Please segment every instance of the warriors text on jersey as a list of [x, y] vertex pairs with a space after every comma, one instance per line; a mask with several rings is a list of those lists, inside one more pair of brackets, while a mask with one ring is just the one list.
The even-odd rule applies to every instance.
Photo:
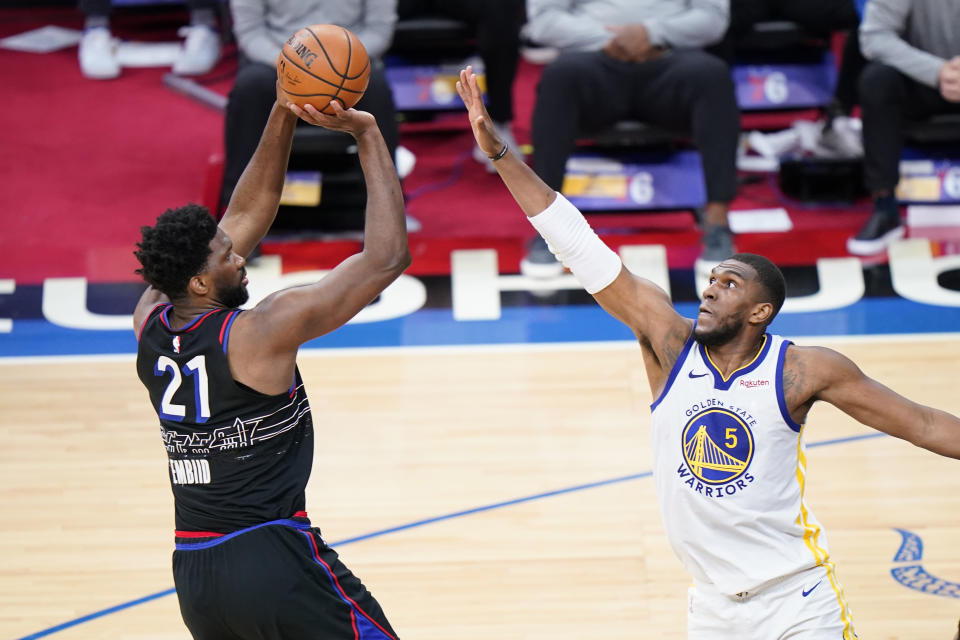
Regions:
[[824, 565], [838, 590], [829, 556], [826, 535], [804, 502], [805, 449], [801, 435], [802, 427], [791, 419], [783, 396], [783, 366], [789, 341], [766, 333], [760, 351], [752, 361], [725, 378], [709, 358], [708, 349], [694, 341], [692, 332], [660, 395], [652, 405], [652, 432], [655, 482], [664, 525], [672, 547], [694, 580], [711, 584], [725, 595], [753, 591], [766, 583], [818, 565]]
[[173, 306], [166, 304], [153, 308], [140, 330], [137, 363], [138, 376], [145, 386], [160, 420], [161, 435], [169, 460], [169, 474], [175, 500], [176, 530], [227, 533], [246, 527], [303, 513], [305, 506], [305, 488], [311, 468], [313, 452], [313, 433], [310, 409], [298, 369], [288, 393], [266, 396], [233, 380], [226, 355], [231, 326], [241, 311], [234, 309], [218, 309], [201, 316], [177, 331], [170, 328], [168, 316]]

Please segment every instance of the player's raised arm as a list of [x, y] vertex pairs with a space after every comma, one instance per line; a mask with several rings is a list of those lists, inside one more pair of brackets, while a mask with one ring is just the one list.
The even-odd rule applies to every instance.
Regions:
[[946, 412], [911, 401], [866, 375], [850, 359], [831, 349], [820, 347], [804, 347], [790, 346], [784, 371], [784, 389], [788, 406], [808, 405], [817, 400], [828, 402], [861, 423], [888, 434], [908, 441], [918, 446], [947, 457], [960, 458], [960, 419]]
[[288, 109], [278, 87], [278, 102], [274, 104], [260, 139], [258, 146], [241, 176], [231, 197], [225, 213], [219, 225], [233, 241], [235, 254], [246, 258], [267, 233], [277, 214], [286, 173], [297, 115]]
[[461, 70], [457, 90], [466, 106], [473, 131], [479, 147], [494, 161], [493, 165], [518, 204], [557, 256], [605, 310], [631, 328], [642, 344], [652, 349], [661, 369], [669, 370], [690, 332], [691, 322], [677, 314], [665, 292], [649, 280], [636, 276], [624, 268], [618, 255], [605, 245], [593, 231], [581, 213], [561, 195], [549, 188], [523, 160], [512, 153], [498, 137], [487, 112], [472, 67]]
[[339, 103], [333, 101], [334, 116], [325, 115], [310, 106], [303, 110], [294, 105], [289, 107], [301, 117], [314, 124], [349, 133], [356, 139], [359, 157], [367, 188], [363, 250], [343, 261], [328, 274], [314, 284], [282, 290], [269, 296], [239, 318], [234, 329], [233, 344], [263, 355], [291, 365], [298, 348], [302, 343], [340, 327], [376, 298], [410, 263], [406, 229], [405, 211], [401, 189], [394, 165], [375, 119], [370, 113], [352, 109], [344, 110]]

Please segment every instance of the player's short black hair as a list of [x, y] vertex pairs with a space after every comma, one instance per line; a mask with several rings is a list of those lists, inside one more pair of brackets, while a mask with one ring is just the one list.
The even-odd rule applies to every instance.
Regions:
[[149, 284], [173, 300], [179, 299], [185, 295], [190, 279], [203, 270], [211, 252], [209, 244], [216, 234], [218, 225], [206, 207], [192, 203], [175, 209], [169, 209], [158, 217], [155, 226], [141, 226], [142, 240], [137, 243], [138, 250], [134, 254], [142, 266], [135, 271]]
[[769, 259], [761, 255], [749, 253], [738, 253], [729, 257], [728, 260], [734, 260], [751, 266], [758, 275], [758, 281], [762, 286], [765, 296], [758, 302], [768, 302], [772, 304], [774, 309], [769, 321], [774, 319], [780, 310], [786, 297], [786, 282], [781, 270]]

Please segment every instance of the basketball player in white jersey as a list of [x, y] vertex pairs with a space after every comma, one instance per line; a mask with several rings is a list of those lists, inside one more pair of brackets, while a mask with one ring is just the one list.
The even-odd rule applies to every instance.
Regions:
[[692, 640], [823, 640], [855, 639], [851, 615], [828, 551], [826, 535], [804, 501], [805, 455], [801, 433], [809, 408], [818, 400], [829, 402], [860, 422], [940, 454], [960, 459], [960, 419], [939, 410], [916, 404], [864, 375], [852, 361], [829, 348], [799, 347], [765, 331], [785, 300], [785, 282], [778, 268], [765, 257], [738, 253], [714, 267], [696, 320], [680, 317], [663, 289], [623, 268], [620, 258], [599, 239], [576, 208], [551, 189], [498, 139], [485, 110], [471, 67], [461, 72], [457, 88], [467, 107], [477, 143], [487, 153], [514, 198], [553, 251], [604, 309], [631, 328], [639, 341], [653, 396], [652, 415], [654, 474], [664, 526], [673, 549], [693, 579], [688, 610], [688, 637]]

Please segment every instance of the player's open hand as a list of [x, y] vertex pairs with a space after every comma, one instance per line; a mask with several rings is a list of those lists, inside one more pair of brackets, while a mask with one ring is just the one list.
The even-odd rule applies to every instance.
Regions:
[[345, 110], [338, 100], [331, 100], [329, 104], [331, 109], [334, 113], [330, 115], [321, 112], [309, 103], [302, 108], [292, 102], [286, 105], [290, 110], [307, 123], [333, 130], [348, 132], [356, 138], [368, 129], [377, 127], [376, 119], [372, 114], [352, 108]]
[[460, 71], [460, 78], [456, 85], [457, 90], [468, 111], [468, 115], [478, 146], [489, 156], [493, 156], [500, 152], [504, 145], [497, 135], [483, 101], [483, 97], [477, 83], [477, 79], [471, 65]]

